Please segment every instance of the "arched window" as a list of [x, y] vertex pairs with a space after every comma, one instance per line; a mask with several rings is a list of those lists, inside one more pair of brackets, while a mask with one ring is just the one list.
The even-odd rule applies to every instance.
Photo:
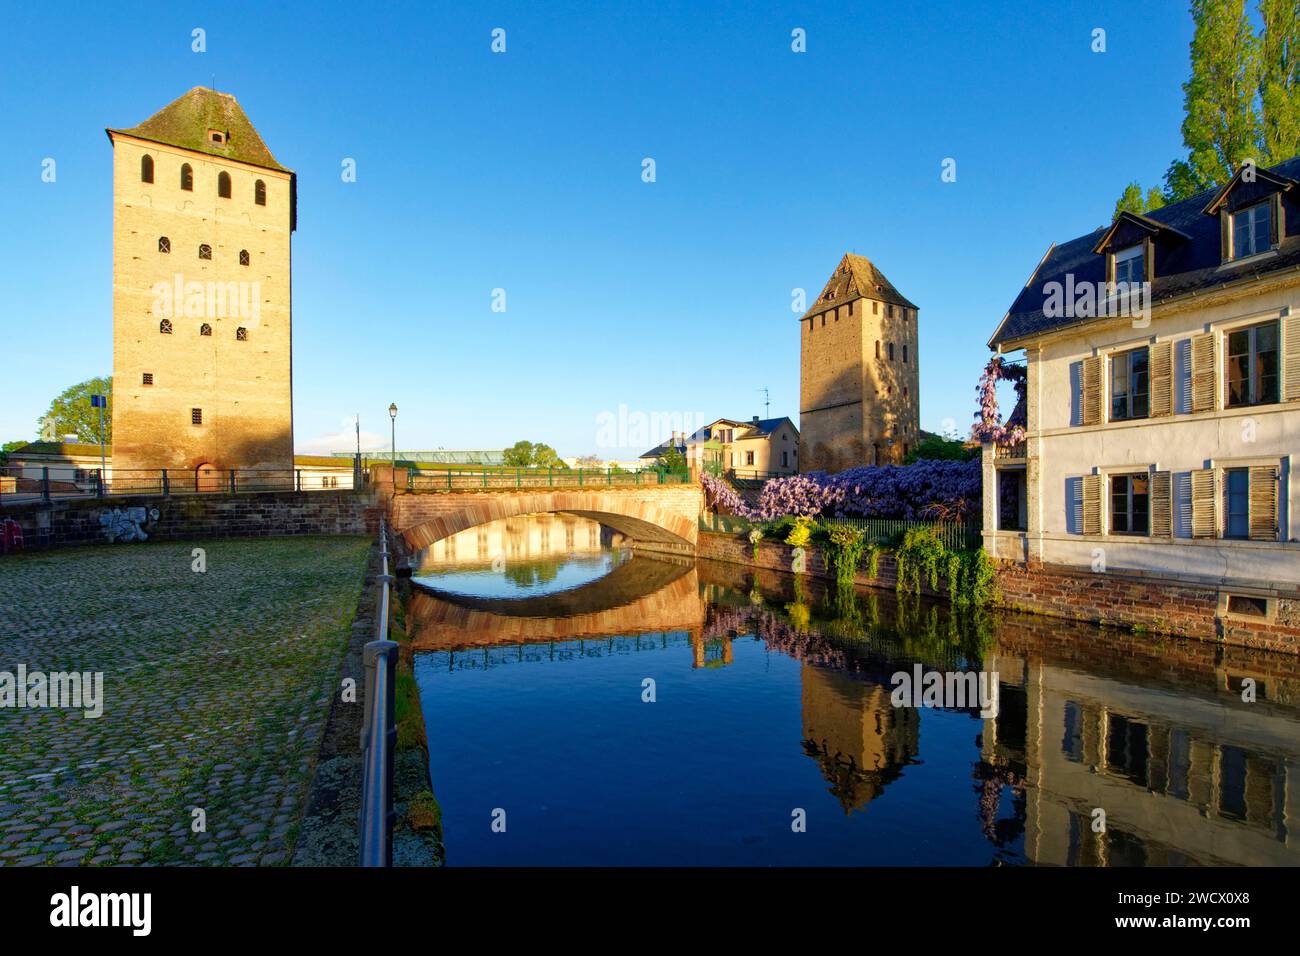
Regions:
[[218, 177], [218, 194], [220, 198], [231, 198], [231, 179], [229, 173], [222, 171]]
[[239, 264], [242, 266], [250, 266], [250, 255], [248, 250], [240, 250], [239, 257]]
[[168, 319], [163, 319], [160, 321], [159, 328], [160, 334], [172, 334], [173, 329], [171, 321]]
[[169, 237], [163, 236], [158, 238], [158, 252], [166, 254], [171, 252]]
[[266, 206], [266, 189], [264, 181], [258, 179], [255, 184], [255, 204]]
[[141, 157], [141, 181], [150, 184], [154, 183], [154, 163], [153, 159], [150, 155], [146, 154]]
[[248, 341], [248, 330], [244, 327], [238, 327], [236, 331], [236, 337], [237, 341]]
[[193, 174], [191, 165], [187, 163], [181, 166], [180, 186], [182, 190], [189, 191], [193, 191]]
[[200, 336], [212, 336], [212, 329], [211, 325], [207, 323], [203, 323], [200, 327]]
[[206, 244], [201, 244], [199, 248], [199, 259], [204, 260], [212, 260], [212, 250], [210, 245]]

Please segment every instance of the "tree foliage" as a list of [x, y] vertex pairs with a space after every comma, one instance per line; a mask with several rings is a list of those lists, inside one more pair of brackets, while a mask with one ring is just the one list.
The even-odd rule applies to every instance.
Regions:
[[511, 467], [565, 467], [555, 450], [549, 445], [522, 440], [505, 449], [503, 455], [504, 464]]
[[922, 460], [968, 461], [978, 458], [981, 453], [979, 448], [968, 448], [961, 440], [932, 434], [922, 439], [905, 457], [904, 464], [909, 465]]
[[1153, 188], [1144, 195], [1136, 182], [1128, 184], [1116, 204], [1115, 215], [1125, 210], [1140, 213], [1189, 197], [1227, 181], [1246, 159], [1268, 166], [1300, 153], [1300, 17], [1295, 0], [1257, 0], [1260, 32], [1253, 31], [1245, 0], [1191, 0], [1194, 35], [1190, 47], [1190, 76], [1183, 85], [1184, 115], [1181, 130], [1186, 156], [1175, 160], [1165, 172], [1163, 194]]
[[45, 416], [37, 422], [38, 432], [48, 419], [53, 421], [54, 440], [61, 441], [65, 436], [74, 435], [81, 441], [87, 443], [96, 443], [100, 441], [99, 409], [91, 407], [92, 395], [104, 395], [108, 401], [103, 414], [104, 444], [111, 444], [112, 413], [112, 378], [103, 376], [93, 378], [67, 388], [51, 402]]

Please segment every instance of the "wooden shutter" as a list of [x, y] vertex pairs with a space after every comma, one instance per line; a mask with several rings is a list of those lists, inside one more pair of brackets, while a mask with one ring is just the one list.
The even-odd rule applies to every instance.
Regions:
[[1272, 466], [1251, 466], [1249, 470], [1249, 539], [1254, 540], [1278, 541], [1278, 480], [1277, 469]]
[[1082, 478], [1083, 508], [1083, 534], [1088, 535], [1101, 535], [1101, 517], [1102, 475], [1087, 475]]
[[1221, 261], [1226, 262], [1231, 259], [1231, 254], [1230, 215], [1225, 208], [1221, 208], [1220, 215]]
[[1151, 533], [1153, 537], [1172, 537], [1172, 479], [1170, 471], [1157, 471], [1151, 477]]
[[1154, 343], [1149, 349], [1150, 387], [1150, 415], [1155, 418], [1172, 414], [1174, 409], [1172, 341]]
[[1294, 312], [1283, 319], [1283, 401], [1300, 401], [1300, 315]]
[[1274, 192], [1270, 198], [1270, 243], [1271, 247], [1276, 248], [1279, 244], [1281, 220], [1282, 206], [1280, 199], [1280, 193]]
[[1217, 536], [1216, 493], [1215, 473], [1213, 469], [1200, 469], [1191, 472], [1192, 499], [1192, 538], [1213, 538]]
[[1084, 358], [1082, 365], [1082, 424], [1087, 425], [1099, 424], [1101, 418], [1101, 368], [1102, 359], [1098, 356]]
[[1192, 411], [1196, 412], [1213, 410], [1215, 406], [1215, 333], [1205, 333], [1191, 338], [1192, 387]]

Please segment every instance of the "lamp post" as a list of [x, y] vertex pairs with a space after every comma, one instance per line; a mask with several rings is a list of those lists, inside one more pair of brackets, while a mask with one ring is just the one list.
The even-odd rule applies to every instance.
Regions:
[[395, 403], [389, 405], [389, 411], [391, 423], [392, 436], [391, 455], [392, 462], [395, 468], [395, 421], [398, 409]]

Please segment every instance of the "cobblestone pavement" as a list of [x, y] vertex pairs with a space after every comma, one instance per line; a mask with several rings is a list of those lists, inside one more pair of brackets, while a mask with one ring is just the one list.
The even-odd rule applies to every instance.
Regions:
[[[103, 671], [103, 716], [90, 720], [80, 710], [0, 708], [0, 865], [212, 864], [269, 866], [287, 861], [292, 851], [329, 702], [361, 588], [369, 541], [356, 537], [288, 537], [132, 544], [72, 549], [0, 559], [0, 671]], [[192, 571], [194, 547], [206, 550], [206, 572]], [[193, 832], [194, 808], [206, 812], [206, 832]]]

